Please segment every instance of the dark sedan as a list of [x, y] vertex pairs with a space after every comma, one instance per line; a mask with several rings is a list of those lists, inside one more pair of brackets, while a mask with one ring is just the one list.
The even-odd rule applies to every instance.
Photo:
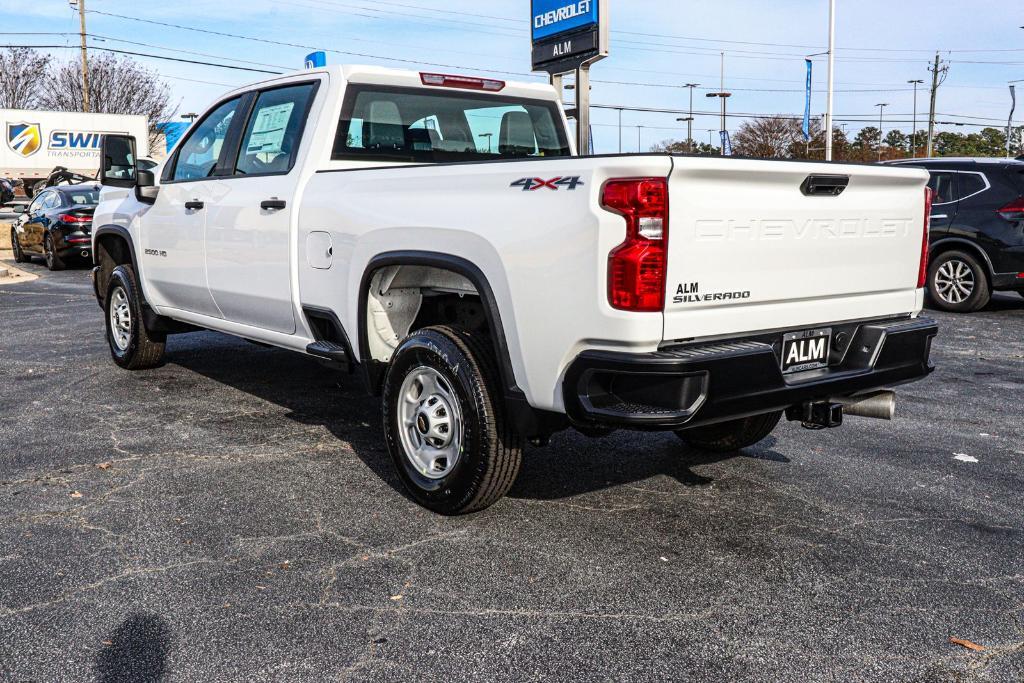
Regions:
[[43, 256], [49, 270], [62, 270], [71, 260], [91, 261], [91, 234], [93, 214], [99, 199], [100, 184], [81, 184], [47, 188], [36, 195], [28, 207], [11, 228], [11, 240], [16, 262], [27, 262], [34, 256]]

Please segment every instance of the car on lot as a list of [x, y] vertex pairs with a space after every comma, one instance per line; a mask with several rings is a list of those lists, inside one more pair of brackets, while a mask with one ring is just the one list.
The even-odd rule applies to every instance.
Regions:
[[888, 388], [928, 376], [935, 322], [922, 316], [929, 197], [927, 172], [914, 168], [646, 154], [579, 157], [573, 151], [565, 111], [554, 88], [544, 84], [339, 65], [283, 76], [235, 90], [218, 99], [177, 144], [159, 174], [137, 168], [134, 138], [110, 133], [103, 140], [102, 197], [96, 212], [94, 284], [113, 362], [132, 371], [160, 364], [168, 334], [206, 328], [299, 352], [361, 376], [371, 394], [382, 397], [384, 437], [399, 476], [415, 500], [438, 513], [455, 514], [483, 509], [507, 493], [519, 471], [525, 441], [542, 445], [553, 432], [570, 427], [594, 436], [618, 429], [674, 431], [690, 447], [724, 452], [752, 445], [769, 435], [783, 416], [811, 428], [838, 427], [846, 415], [891, 418], [894, 395]]
[[1024, 161], [993, 158], [934, 158], [894, 162], [894, 165], [924, 168], [930, 173], [929, 185], [935, 193], [932, 208], [930, 236], [930, 266], [928, 276], [928, 290], [934, 306], [942, 310], [957, 312], [973, 312], [988, 305], [993, 291], [1015, 291], [1024, 297]]
[[19, 263], [30, 261], [35, 255], [43, 257], [49, 270], [62, 270], [71, 261], [90, 262], [92, 254], [91, 236], [93, 215], [99, 199], [101, 187], [95, 183], [74, 185], [64, 185], [47, 188], [35, 195], [28, 206], [19, 206], [20, 214], [11, 228], [11, 241], [15, 259]]

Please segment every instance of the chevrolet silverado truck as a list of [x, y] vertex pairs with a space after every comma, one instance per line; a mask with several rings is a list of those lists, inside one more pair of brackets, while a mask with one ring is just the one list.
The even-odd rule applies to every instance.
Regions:
[[691, 448], [728, 451], [751, 446], [771, 433], [783, 415], [810, 428], [837, 427], [845, 415], [891, 418], [895, 400], [889, 388], [928, 376], [935, 322], [921, 317], [929, 221], [927, 171], [912, 168], [649, 154], [576, 157], [562, 104], [549, 85], [342, 65], [283, 76], [232, 91], [212, 105], [178, 143], [159, 174], [138, 168], [131, 136], [107, 135], [103, 145], [102, 196], [94, 218], [94, 282], [114, 363], [133, 371], [161, 364], [168, 335], [205, 328], [301, 353], [360, 376], [371, 394], [381, 397], [384, 437], [400, 478], [416, 502], [445, 515], [485, 509], [508, 491], [520, 470], [523, 449], [569, 427], [595, 437], [619, 429], [671, 431]]

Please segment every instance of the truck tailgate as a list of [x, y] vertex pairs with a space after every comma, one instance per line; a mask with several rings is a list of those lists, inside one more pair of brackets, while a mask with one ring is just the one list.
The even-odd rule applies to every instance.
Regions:
[[[726, 337], [754, 331], [816, 326], [823, 323], [910, 313], [920, 309], [921, 293], [917, 288], [924, 222], [924, 190], [928, 173], [918, 169], [879, 166], [684, 157], [675, 157], [669, 184], [670, 220], [664, 340]], [[847, 176], [848, 184], [839, 196], [827, 193], [809, 194], [801, 188], [810, 176]]]

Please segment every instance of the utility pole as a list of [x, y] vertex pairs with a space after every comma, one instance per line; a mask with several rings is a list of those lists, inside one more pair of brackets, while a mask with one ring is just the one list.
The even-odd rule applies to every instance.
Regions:
[[688, 83], [684, 86], [689, 89], [689, 112], [687, 120], [687, 151], [691, 153], [693, 152], [693, 144], [692, 127], [694, 119], [693, 114], [693, 97], [694, 89], [700, 85], [699, 83]]
[[924, 83], [923, 79], [907, 80], [908, 84], [913, 84], [914, 88], [913, 111], [912, 145], [911, 158], [916, 158], [917, 142], [917, 94], [918, 86]]
[[930, 108], [926, 155], [929, 159], [933, 156], [934, 148], [935, 124], [937, 91], [939, 87], [944, 81], [945, 77], [948, 73], [948, 66], [942, 66], [940, 60], [940, 54], [936, 53], [934, 63], [934, 67], [929, 66], [929, 70], [932, 74], [932, 80], [930, 100]]
[[77, 0], [80, 19], [81, 57], [82, 79], [82, 112], [90, 112], [89, 89], [88, 67], [87, 44], [86, 21], [85, 15], [86, 13], [85, 0]]
[[879, 136], [878, 159], [880, 162], [882, 159], [882, 143], [883, 135], [882, 137], [883, 127], [883, 115], [884, 109], [889, 103], [880, 103], [875, 105], [879, 107], [880, 111], [879, 116]]
[[834, 86], [835, 26], [835, 0], [830, 0], [829, 13], [829, 34], [827, 98], [825, 120], [825, 161], [831, 161], [833, 157], [833, 140], [832, 127]]

